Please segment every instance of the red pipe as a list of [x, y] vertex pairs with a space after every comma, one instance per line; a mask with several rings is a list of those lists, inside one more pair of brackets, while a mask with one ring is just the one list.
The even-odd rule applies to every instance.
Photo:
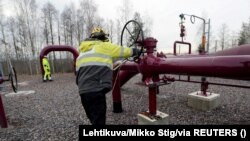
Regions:
[[113, 71], [113, 87], [112, 91], [113, 105], [113, 112], [115, 113], [119, 113], [123, 111], [122, 108], [121, 95], [120, 86], [121, 88], [120, 83], [119, 70], [115, 70], [117, 71]]
[[[179, 41], [175, 41], [174, 44], [174, 55], [176, 56], [177, 55], [176, 51], [176, 47], [178, 47], [175, 45], [180, 44], [184, 44], [189, 46], [189, 50], [188, 54], [191, 54], [191, 43], [187, 42]], [[190, 76], [188, 76], [188, 80], [190, 80]], [[183, 37], [182, 38], [183, 40]], [[180, 76], [179, 75], [179, 77], [180, 77]]]
[[181, 57], [163, 58], [157, 58], [153, 55], [149, 55], [145, 57], [140, 65], [140, 69], [143, 74], [147, 76], [151, 76], [155, 74], [167, 74], [165, 73], [174, 74], [189, 75], [198, 76], [219, 77], [232, 79], [249, 80], [250, 80], [250, 55], [242, 55], [220, 56], [210, 56], [204, 55], [200, 56], [200, 55], [189, 57], [185, 56]]
[[139, 65], [137, 63], [133, 62], [126, 62], [125, 64], [121, 66], [119, 73], [120, 83], [120, 87], [122, 86], [134, 76], [139, 73]]
[[74, 57], [74, 64], [73, 64], [74, 66], [73, 66], [75, 70], [75, 64], [77, 58], [79, 54], [77, 50], [74, 47], [65, 45], [49, 45], [51, 46], [47, 46], [43, 48], [40, 54], [40, 63], [42, 75], [43, 77], [44, 73], [42, 62], [43, 57], [49, 53], [49, 52], [54, 51], [68, 51], [72, 53]]
[[137, 72], [138, 74], [139, 70], [139, 65], [137, 63], [133, 62], [128, 62], [124, 63], [121, 67], [120, 70], [125, 70], [131, 72]]
[[122, 112], [122, 107], [121, 92], [120, 88], [128, 81], [139, 72], [138, 69], [138, 64], [130, 62], [126, 62], [125, 64], [121, 66], [120, 70], [114, 71], [113, 76], [113, 88], [112, 92], [113, 104], [113, 111], [114, 113], [118, 113]]
[[[124, 64], [120, 69], [124, 71], [119, 72], [118, 81], [121, 81], [116, 84], [114, 82], [113, 99], [114, 103], [114, 107], [116, 106], [120, 108], [120, 112], [122, 111], [121, 102], [120, 87], [128, 81], [132, 77], [139, 72], [143, 74], [143, 78], [151, 78], [160, 74], [167, 74], [165, 73], [171, 74], [190, 75], [199, 76], [218, 77], [231, 79], [250, 80], [250, 45], [245, 45], [240, 47], [227, 50], [209, 55], [189, 55], [174, 57], [161, 58], [155, 56], [150, 52], [145, 56], [143, 57], [138, 65], [134, 63], [128, 63]], [[149, 112], [152, 116], [156, 114], [156, 88], [150, 86], [149, 91]]]
[[[242, 88], [246, 88], [250, 89], [250, 86], [242, 85], [228, 84], [217, 83], [211, 82], [207, 82], [208, 85], [215, 85], [224, 86], [233, 87]], [[201, 84], [203, 82], [199, 81], [186, 80], [182, 80], [178, 79], [174, 81], [186, 82], [197, 83]]]
[[0, 95], [0, 124], [2, 128], [7, 128], [8, 126], [6, 117], [3, 105], [1, 94]]
[[214, 53], [208, 54], [210, 55], [217, 56], [221, 56], [236, 55], [250, 55], [250, 44], [244, 44], [246, 45], [242, 45], [232, 48], [221, 51], [219, 51]]

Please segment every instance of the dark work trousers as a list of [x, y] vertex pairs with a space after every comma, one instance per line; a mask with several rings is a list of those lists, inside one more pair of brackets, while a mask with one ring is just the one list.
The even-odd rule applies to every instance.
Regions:
[[105, 125], [106, 121], [106, 98], [105, 96], [107, 92], [103, 91], [99, 91], [101, 92], [82, 93], [80, 94], [81, 98], [81, 101], [84, 108], [87, 116], [92, 124], [93, 125]]

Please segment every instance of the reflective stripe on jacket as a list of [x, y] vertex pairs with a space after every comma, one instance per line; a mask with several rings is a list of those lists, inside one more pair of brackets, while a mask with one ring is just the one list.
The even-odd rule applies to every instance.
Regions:
[[45, 72], [46, 71], [47, 71], [48, 68], [50, 71], [50, 67], [49, 62], [47, 58], [43, 58], [42, 61], [43, 67]]
[[97, 40], [93, 40], [95, 41], [86, 41], [82, 42], [79, 48], [79, 52], [80, 54], [77, 59], [76, 62], [76, 71], [77, 71], [81, 68], [79, 67], [96, 65], [99, 66], [106, 66], [112, 69], [113, 65], [113, 59], [124, 58], [131, 57], [133, 52], [131, 48], [126, 47], [122, 47], [118, 45], [113, 44], [109, 42], [105, 42]]

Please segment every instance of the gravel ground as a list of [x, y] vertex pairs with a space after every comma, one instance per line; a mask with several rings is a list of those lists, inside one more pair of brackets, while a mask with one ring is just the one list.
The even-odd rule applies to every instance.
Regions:
[[[74, 74], [70, 73], [66, 74], [53, 74], [54, 81], [52, 82], [43, 83], [40, 75], [33, 76], [25, 75], [18, 76], [19, 82], [22, 82], [19, 88], [20, 91], [25, 90], [34, 90], [35, 94], [12, 96], [8, 96], [8, 93], [11, 92], [8, 82], [3, 84], [7, 86], [1, 91], [9, 127], [6, 129], [0, 128], [0, 141], [11, 140], [78, 140], [78, 125], [89, 125], [90, 123], [86, 116], [79, 97]], [[169, 123], [175, 125], [182, 125], [213, 124], [217, 125], [234, 124], [250, 124], [250, 93], [249, 89], [227, 87], [221, 86], [209, 86], [209, 91], [221, 94], [221, 102], [219, 107], [210, 111], [202, 111], [193, 109], [187, 106], [187, 94], [199, 90], [200, 85], [198, 84], [179, 82], [174, 82], [174, 83], [160, 87], [160, 94], [157, 95], [157, 109], [170, 115]], [[120, 113], [113, 113], [112, 100], [111, 92], [107, 94], [107, 124], [124, 125], [133, 125], [137, 124], [137, 114], [147, 110], [148, 106], [148, 92], [146, 87], [140, 86], [133, 84], [140, 81], [141, 77], [142, 76], [138, 75], [131, 79], [127, 84], [122, 87], [122, 103], [124, 112]], [[230, 80], [210, 78], [209, 81], [218, 82], [224, 82], [232, 84], [236, 84], [249, 85], [249, 82], [243, 81]], [[198, 77], [192, 77], [193, 80], [201, 78]]]

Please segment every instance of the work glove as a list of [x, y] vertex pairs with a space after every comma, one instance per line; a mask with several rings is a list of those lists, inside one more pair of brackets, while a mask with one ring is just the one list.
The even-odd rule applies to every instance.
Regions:
[[140, 50], [136, 48], [132, 48], [133, 52], [132, 57], [139, 57], [141, 50]]

